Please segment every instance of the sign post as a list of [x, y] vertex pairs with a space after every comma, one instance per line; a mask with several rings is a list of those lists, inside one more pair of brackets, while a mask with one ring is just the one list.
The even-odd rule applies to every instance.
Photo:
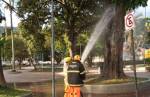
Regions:
[[135, 54], [134, 45], [134, 41], [133, 32], [134, 32], [132, 28], [131, 31], [131, 41], [132, 51], [133, 61], [133, 65], [134, 69], [133, 67], [134, 71], [134, 75], [135, 83], [136, 93], [136, 97], [138, 97], [138, 89], [137, 78], [136, 69], [135, 58]]
[[138, 97], [138, 90], [137, 77], [136, 70], [135, 57], [134, 43], [133, 31], [134, 32], [133, 28], [135, 27], [135, 23], [133, 13], [132, 12], [128, 14], [125, 16], [125, 29], [129, 31], [131, 31], [131, 39], [132, 53], [133, 59], [132, 63], [133, 61], [134, 72], [135, 86], [136, 92], [135, 90], [136, 94], [136, 97]]

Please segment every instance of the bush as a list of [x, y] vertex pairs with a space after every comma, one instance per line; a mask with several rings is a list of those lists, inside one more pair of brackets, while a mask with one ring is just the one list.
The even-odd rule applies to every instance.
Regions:
[[146, 71], [150, 72], [150, 66], [145, 66]]
[[150, 58], [146, 58], [145, 61], [147, 64], [145, 67], [146, 71], [150, 72], [150, 63], [149, 65], [150, 61]]

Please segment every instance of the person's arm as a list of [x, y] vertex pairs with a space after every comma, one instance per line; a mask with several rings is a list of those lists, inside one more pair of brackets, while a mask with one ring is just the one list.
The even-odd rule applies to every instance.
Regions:
[[68, 64], [64, 63], [63, 70], [64, 80], [64, 84], [67, 85], [68, 85], [67, 72], [67, 65]]
[[85, 80], [86, 76], [86, 72], [84, 67], [82, 63], [80, 63], [80, 73], [82, 80]]
[[64, 63], [63, 70], [63, 75], [65, 76], [67, 73], [67, 65], [68, 64]]

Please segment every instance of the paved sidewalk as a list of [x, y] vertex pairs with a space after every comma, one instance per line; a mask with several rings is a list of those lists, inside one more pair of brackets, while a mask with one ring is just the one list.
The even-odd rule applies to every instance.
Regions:
[[[32, 72], [30, 71], [34, 69], [32, 68], [25, 68], [22, 70], [18, 70], [21, 72], [17, 73], [13, 73], [9, 70], [4, 70], [4, 74], [5, 78], [8, 83], [14, 83], [12, 82], [19, 83], [26, 83], [43, 82], [50, 81], [52, 76], [51, 72]], [[31, 89], [33, 94], [35, 95], [32, 97], [49, 97], [50, 95], [51, 88], [50, 83], [47, 87], [47, 85], [42, 85], [36, 84], [38, 85], [34, 84], [36, 85], [29, 86], [31, 87], [27, 86], [27, 89]], [[98, 94], [93, 94], [90, 96], [84, 96], [87, 97], [136, 97], [135, 94], [136, 93], [127, 93], [125, 94], [102, 94], [96, 95]], [[150, 78], [150, 72], [144, 72], [146, 71], [142, 69], [138, 69], [140, 70], [137, 70], [137, 76], [139, 77]], [[139, 92], [140, 96], [137, 97], [150, 97], [150, 88], [147, 88], [147, 89], [140, 91]], [[57, 90], [57, 94], [58, 92], [57, 96], [59, 95], [61, 97], [61, 96], [63, 97], [63, 92], [64, 90], [63, 85], [60, 86], [56, 88]], [[129, 70], [125, 70], [125, 73], [129, 76], [134, 76], [133, 71]], [[63, 76], [62, 72], [58, 72], [60, 73], [56, 73], [56, 78], [62, 78]], [[90, 74], [91, 73], [95, 74], [99, 72], [95, 69], [96, 70], [90, 70]]]
[[[17, 70], [17, 72], [11, 72], [11, 70], [4, 70], [4, 75], [7, 82], [8, 83], [26, 83], [41, 82], [49, 81], [53, 78], [50, 77], [52, 77], [52, 73], [50, 72], [30, 72], [35, 68], [31, 67], [23, 67], [22, 70]], [[63, 72], [56, 72], [55, 75], [56, 73], [55, 77], [56, 79], [58, 78], [62, 78], [63, 76]], [[90, 70], [90, 74], [96, 74], [98, 73], [97, 70]]]
[[[11, 72], [11, 70], [4, 70], [4, 75], [7, 82], [8, 83], [15, 83], [13, 82], [18, 83], [27, 83], [32, 82], [30, 83], [35, 82], [41, 82], [50, 81], [52, 76], [52, 73], [50, 72], [30, 72], [34, 69], [30, 68], [24, 68], [23, 70], [19, 70], [16, 72]], [[63, 76], [59, 74], [55, 74], [57, 75], [56, 78], [59, 78]]]
[[[10, 83], [16, 82], [19, 83], [24, 82], [22, 83], [31, 82], [38, 82], [47, 81], [51, 80], [52, 74], [51, 72], [31, 72], [33, 69], [33, 67], [26, 67], [24, 68], [22, 69], [24, 70], [17, 70], [20, 72], [14, 73], [10, 71], [12, 70], [4, 70], [4, 75], [7, 82]], [[146, 71], [142, 68], [140, 69], [138, 69], [137, 72], [137, 76], [140, 77], [146, 78], [150, 78], [150, 72], [144, 72]], [[125, 73], [129, 76], [134, 76], [133, 71], [129, 70], [125, 70]], [[63, 77], [63, 73], [61, 72], [57, 72], [56, 75], [56, 79], [59, 78]], [[96, 69], [88, 71], [91, 72], [88, 74], [97, 74], [98, 72], [98, 70]]]

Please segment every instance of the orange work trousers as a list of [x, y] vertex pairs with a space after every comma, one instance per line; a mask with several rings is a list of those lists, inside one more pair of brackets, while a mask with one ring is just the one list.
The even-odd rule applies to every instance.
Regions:
[[80, 87], [78, 86], [79, 87], [75, 86], [68, 86], [65, 91], [64, 96], [65, 97], [80, 97]]

